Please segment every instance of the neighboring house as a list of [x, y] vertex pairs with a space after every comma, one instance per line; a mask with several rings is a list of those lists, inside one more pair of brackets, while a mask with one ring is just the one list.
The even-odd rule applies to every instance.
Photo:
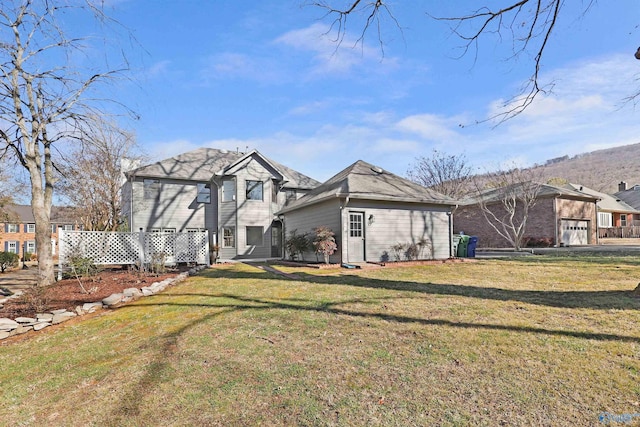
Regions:
[[339, 263], [394, 261], [394, 245], [426, 244], [421, 258], [438, 259], [448, 259], [451, 253], [451, 213], [457, 203], [453, 199], [409, 181], [363, 161], [357, 161], [299, 199], [285, 207], [278, 214], [284, 221], [285, 234], [288, 238], [294, 230], [299, 234], [309, 233], [313, 236], [313, 229], [320, 226], [327, 226], [335, 232], [338, 249], [329, 261]]
[[131, 231], [160, 232], [184, 232], [209, 230], [211, 246], [218, 245], [220, 259], [266, 258], [283, 256], [282, 225], [275, 213], [287, 204], [319, 185], [317, 181], [265, 157], [256, 150], [246, 153], [206, 148], [202, 148], [126, 172], [127, 180], [122, 189], [124, 211]]
[[[631, 188], [627, 188], [627, 183], [623, 181], [618, 184], [619, 191], [614, 194], [615, 197], [624, 202], [628, 205], [637, 210], [640, 210], [640, 185], [635, 185]], [[635, 216], [632, 223], [629, 225], [640, 225], [640, 216]]]
[[633, 234], [632, 228], [636, 221], [640, 226], [640, 210], [634, 208], [617, 197], [604, 193], [576, 184], [568, 184], [564, 187], [574, 190], [599, 198], [597, 203], [598, 217], [598, 233], [599, 237], [628, 237]]
[[[25, 253], [37, 254], [37, 249], [35, 241], [35, 222], [31, 206], [25, 205], [13, 205], [7, 207], [8, 220], [4, 223], [0, 223], [0, 250], [8, 252], [16, 253], [21, 255]], [[69, 208], [53, 206], [51, 212], [51, 234], [52, 254], [57, 255], [58, 237], [58, 229], [73, 230], [78, 228], [73, 219], [73, 215]]]
[[[578, 191], [546, 184], [540, 184], [536, 202], [534, 206], [530, 208], [525, 233], [523, 245], [529, 243], [555, 246], [597, 244], [597, 213], [596, 204], [598, 198]], [[508, 241], [496, 233], [484, 216], [477, 198], [466, 198], [455, 212], [454, 223], [454, 232], [478, 236], [478, 247], [513, 247]], [[487, 207], [496, 213], [500, 217], [505, 214], [499, 191], [489, 191], [481, 195]]]

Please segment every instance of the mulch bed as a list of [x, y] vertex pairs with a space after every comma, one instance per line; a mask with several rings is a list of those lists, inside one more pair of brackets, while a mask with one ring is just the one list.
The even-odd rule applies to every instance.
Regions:
[[64, 279], [46, 287], [40, 288], [34, 287], [26, 290], [21, 297], [8, 300], [0, 310], [0, 318], [35, 317], [36, 313], [48, 312], [59, 309], [75, 310], [76, 306], [86, 303], [97, 302], [115, 293], [119, 293], [128, 288], [141, 288], [177, 275], [183, 271], [189, 270], [187, 266], [169, 270], [166, 274], [157, 275], [143, 274], [123, 268], [110, 268], [102, 270], [95, 277], [81, 279], [83, 287], [89, 292], [85, 293], [76, 278]]

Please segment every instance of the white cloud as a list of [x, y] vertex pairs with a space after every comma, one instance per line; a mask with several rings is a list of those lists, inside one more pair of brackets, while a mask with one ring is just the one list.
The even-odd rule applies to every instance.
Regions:
[[399, 131], [414, 133], [427, 140], [438, 141], [452, 141], [460, 136], [455, 130], [461, 121], [459, 117], [449, 117], [433, 114], [420, 114], [406, 117], [397, 122], [396, 127]]
[[280, 68], [273, 60], [258, 56], [251, 56], [241, 53], [226, 52], [210, 56], [205, 60], [206, 64], [200, 72], [200, 77], [206, 84], [212, 80], [235, 79], [246, 79], [264, 83], [279, 83], [283, 81], [284, 77]]
[[313, 66], [309, 70], [310, 77], [330, 75], [337, 77], [347, 77], [348, 72], [358, 66], [375, 61], [377, 67], [369, 69], [369, 73], [374, 69], [378, 72], [383, 72], [397, 64], [397, 59], [390, 57], [384, 58], [384, 62], [380, 63], [380, 51], [369, 47], [364, 43], [360, 43], [347, 35], [339, 44], [327, 32], [327, 26], [317, 23], [308, 27], [290, 31], [277, 38], [274, 43], [294, 48], [300, 51], [311, 53]]

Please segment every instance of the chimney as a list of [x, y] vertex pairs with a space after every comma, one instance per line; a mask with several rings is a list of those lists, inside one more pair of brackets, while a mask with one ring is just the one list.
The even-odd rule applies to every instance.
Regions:
[[626, 191], [627, 189], [627, 183], [625, 181], [621, 181], [618, 185], [618, 191]]

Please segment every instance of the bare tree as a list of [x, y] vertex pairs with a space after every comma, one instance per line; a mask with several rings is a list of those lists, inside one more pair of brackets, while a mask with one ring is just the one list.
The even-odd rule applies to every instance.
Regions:
[[[7, 222], [9, 219], [9, 213], [7, 209], [9, 205], [13, 204], [13, 198], [10, 183], [10, 178], [8, 172], [8, 167], [3, 163], [7, 163], [0, 160], [0, 222]], [[0, 228], [0, 234], [2, 231]]]
[[88, 133], [83, 136], [83, 140], [87, 143], [74, 149], [66, 162], [62, 177], [58, 186], [60, 193], [74, 209], [76, 220], [82, 225], [85, 230], [100, 231], [117, 231], [122, 224], [122, 201], [120, 190], [124, 180], [121, 162], [125, 159], [142, 158], [136, 151], [136, 142], [133, 134], [118, 128], [115, 124], [96, 118], [98, 125], [90, 129]]
[[[540, 93], [544, 93], [553, 89], [553, 83], [542, 84], [539, 75], [545, 52], [559, 19], [563, 16], [564, 0], [503, 0], [501, 6], [484, 6], [469, 13], [451, 17], [440, 17], [427, 12], [427, 15], [434, 20], [448, 23], [453, 33], [463, 41], [461, 57], [472, 51], [477, 56], [478, 46], [483, 36], [494, 36], [499, 41], [511, 46], [511, 55], [506, 59], [515, 59], [523, 54], [529, 55], [533, 58], [532, 73], [519, 92], [503, 104], [500, 112], [486, 120], [504, 121], [519, 114], [527, 108]], [[384, 44], [382, 34], [381, 21], [390, 20], [400, 29], [400, 25], [395, 17], [389, 1], [385, 0], [351, 0], [343, 7], [335, 7], [325, 0], [311, 3], [325, 12], [325, 18], [330, 20], [329, 33], [335, 34], [335, 41], [340, 44], [344, 39], [348, 24], [354, 21], [360, 35], [355, 43], [363, 43], [366, 33], [372, 30], [376, 32], [381, 48]], [[583, 1], [582, 14], [588, 12], [595, 0]]]
[[533, 169], [523, 169], [516, 168], [508, 170], [501, 170], [483, 175], [474, 177], [476, 188], [473, 200], [479, 207], [484, 218], [496, 233], [508, 241], [517, 250], [521, 249], [525, 235], [530, 212], [535, 205], [543, 185], [539, 180], [540, 176]]
[[74, 14], [82, 13], [95, 20], [108, 24], [108, 19], [92, 0], [83, 1], [7, 0], [0, 5], [0, 120], [3, 124], [0, 130], [0, 156], [12, 158], [28, 172], [31, 189], [31, 202], [36, 228], [36, 242], [38, 253], [39, 285], [47, 285], [54, 281], [52, 250], [50, 240], [50, 219], [54, 186], [56, 182], [56, 154], [82, 135], [78, 130], [92, 126], [91, 119], [100, 110], [101, 100], [91, 97], [90, 92], [98, 84], [124, 70], [125, 66], [118, 70], [108, 67], [107, 71], [74, 67], [74, 56], [86, 54], [89, 39], [67, 35], [57, 20], [57, 16], [73, 9]]
[[472, 169], [467, 163], [465, 155], [449, 155], [434, 149], [430, 158], [422, 156], [416, 158], [415, 163], [411, 165], [407, 173], [407, 178], [419, 184], [456, 199], [461, 197], [469, 191], [470, 178], [472, 174]]

